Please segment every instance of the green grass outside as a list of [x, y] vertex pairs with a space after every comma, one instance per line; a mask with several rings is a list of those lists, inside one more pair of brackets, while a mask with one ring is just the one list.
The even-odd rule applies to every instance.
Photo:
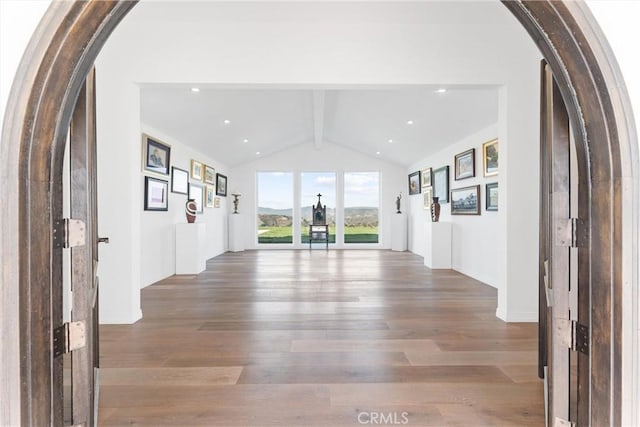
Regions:
[[[258, 239], [258, 243], [270, 244], [275, 243], [293, 243], [292, 227], [259, 227], [259, 230], [264, 230], [264, 233], [259, 234]], [[345, 227], [345, 243], [378, 243], [379, 241], [377, 228], [367, 227]], [[330, 226], [330, 235], [329, 239], [330, 243], [335, 243], [335, 226]], [[308, 230], [306, 226], [302, 233], [301, 239], [302, 243], [308, 243]]]

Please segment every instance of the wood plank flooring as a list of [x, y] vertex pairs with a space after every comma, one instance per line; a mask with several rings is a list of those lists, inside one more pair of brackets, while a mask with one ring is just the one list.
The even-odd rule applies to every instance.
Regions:
[[198, 276], [174, 276], [142, 290], [143, 319], [133, 325], [110, 325], [101, 327], [101, 366], [100, 425], [191, 426], [343, 426], [376, 425], [447, 426], [544, 426], [543, 385], [537, 377], [537, 330], [535, 324], [506, 324], [495, 318], [496, 290], [451, 270], [432, 271], [423, 266], [422, 258], [406, 252], [348, 250], [279, 251], [230, 252], [208, 261], [207, 270]]

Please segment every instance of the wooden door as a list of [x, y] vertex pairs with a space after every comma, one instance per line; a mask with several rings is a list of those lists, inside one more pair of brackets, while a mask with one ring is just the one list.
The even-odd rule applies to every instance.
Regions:
[[95, 69], [91, 69], [80, 91], [71, 122], [70, 129], [69, 161], [70, 165], [70, 210], [71, 222], [76, 223], [84, 230], [84, 244], [75, 245], [71, 244], [71, 266], [70, 270], [72, 298], [71, 305], [71, 328], [79, 328], [78, 334], [84, 334], [80, 338], [79, 349], [72, 346], [67, 357], [70, 375], [68, 379], [70, 387], [69, 401], [70, 406], [65, 413], [65, 424], [90, 426], [97, 425], [98, 343], [98, 279], [96, 274], [98, 257], [97, 217], [96, 122], [95, 87]]
[[539, 272], [539, 376], [545, 379], [545, 391], [547, 406], [547, 425], [554, 426], [589, 425], [589, 329], [584, 325], [589, 325], [590, 310], [588, 289], [581, 289], [581, 284], [588, 284], [584, 277], [588, 267], [588, 258], [579, 248], [586, 240], [584, 235], [586, 228], [581, 217], [583, 202], [578, 199], [580, 184], [577, 153], [572, 135], [569, 117], [558, 87], [548, 65], [543, 62], [541, 69], [541, 207]]

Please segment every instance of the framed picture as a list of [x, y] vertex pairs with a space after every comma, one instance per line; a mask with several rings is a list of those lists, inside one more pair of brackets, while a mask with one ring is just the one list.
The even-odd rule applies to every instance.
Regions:
[[214, 207], [215, 189], [213, 186], [206, 185], [206, 207], [208, 208], [212, 208]]
[[412, 173], [408, 176], [409, 194], [410, 195], [420, 194], [421, 190], [420, 184], [420, 173], [421, 172], [417, 171], [413, 173]]
[[485, 209], [488, 211], [498, 211], [498, 195], [499, 197], [498, 182], [488, 183], [486, 185], [485, 198], [486, 196], [486, 205]]
[[155, 178], [149, 176], [145, 176], [144, 210], [151, 211], [168, 211], [168, 181]]
[[225, 196], [226, 198], [227, 192], [227, 177], [224, 175], [220, 174], [216, 174], [216, 195], [221, 196]]
[[483, 144], [482, 148], [483, 152], [483, 170], [484, 176], [494, 176], [498, 174], [499, 168], [499, 143], [498, 139], [494, 139]]
[[204, 172], [203, 165], [202, 163], [192, 159], [191, 162], [191, 177], [193, 180], [202, 181]]
[[423, 209], [428, 210], [432, 209], [431, 208], [432, 199], [433, 195], [433, 190], [431, 186], [422, 189], [423, 199]]
[[188, 199], [194, 199], [196, 204], [196, 213], [203, 213], [204, 190], [202, 185], [189, 183], [189, 192]]
[[216, 208], [220, 208], [221, 203], [221, 199], [219, 197], [215, 197], [214, 200], [214, 207]]
[[449, 197], [449, 166], [446, 166], [433, 170], [432, 177], [433, 197], [439, 197], [439, 203], [448, 203]]
[[456, 155], [455, 156], [454, 160], [455, 172], [455, 180], [460, 180], [475, 177], [475, 150], [476, 149], [472, 148]]
[[424, 192], [426, 188], [431, 186], [432, 184], [432, 179], [431, 168], [428, 168], [421, 171], [421, 187], [423, 192]]
[[480, 196], [480, 185], [479, 185], [451, 190], [451, 215], [480, 215], [480, 206], [479, 202]]
[[143, 133], [142, 137], [143, 159], [143, 170], [164, 175], [169, 175], [171, 146]]
[[215, 170], [213, 167], [206, 165], [204, 167], [204, 181], [206, 184], [215, 185], [215, 178], [216, 180]]
[[188, 193], [189, 176], [189, 172], [185, 170], [176, 167], [172, 167], [171, 192], [175, 193], [187, 195]]

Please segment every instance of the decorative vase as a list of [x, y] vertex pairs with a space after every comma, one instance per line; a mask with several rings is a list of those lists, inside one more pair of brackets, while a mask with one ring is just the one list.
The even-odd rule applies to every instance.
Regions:
[[185, 210], [186, 218], [188, 223], [194, 223], [196, 219], [197, 205], [196, 207], [195, 199], [188, 199], [185, 206]]
[[440, 213], [441, 207], [438, 201], [440, 197], [433, 197], [432, 203], [431, 206], [431, 216], [432, 222], [438, 222], [439, 220]]

